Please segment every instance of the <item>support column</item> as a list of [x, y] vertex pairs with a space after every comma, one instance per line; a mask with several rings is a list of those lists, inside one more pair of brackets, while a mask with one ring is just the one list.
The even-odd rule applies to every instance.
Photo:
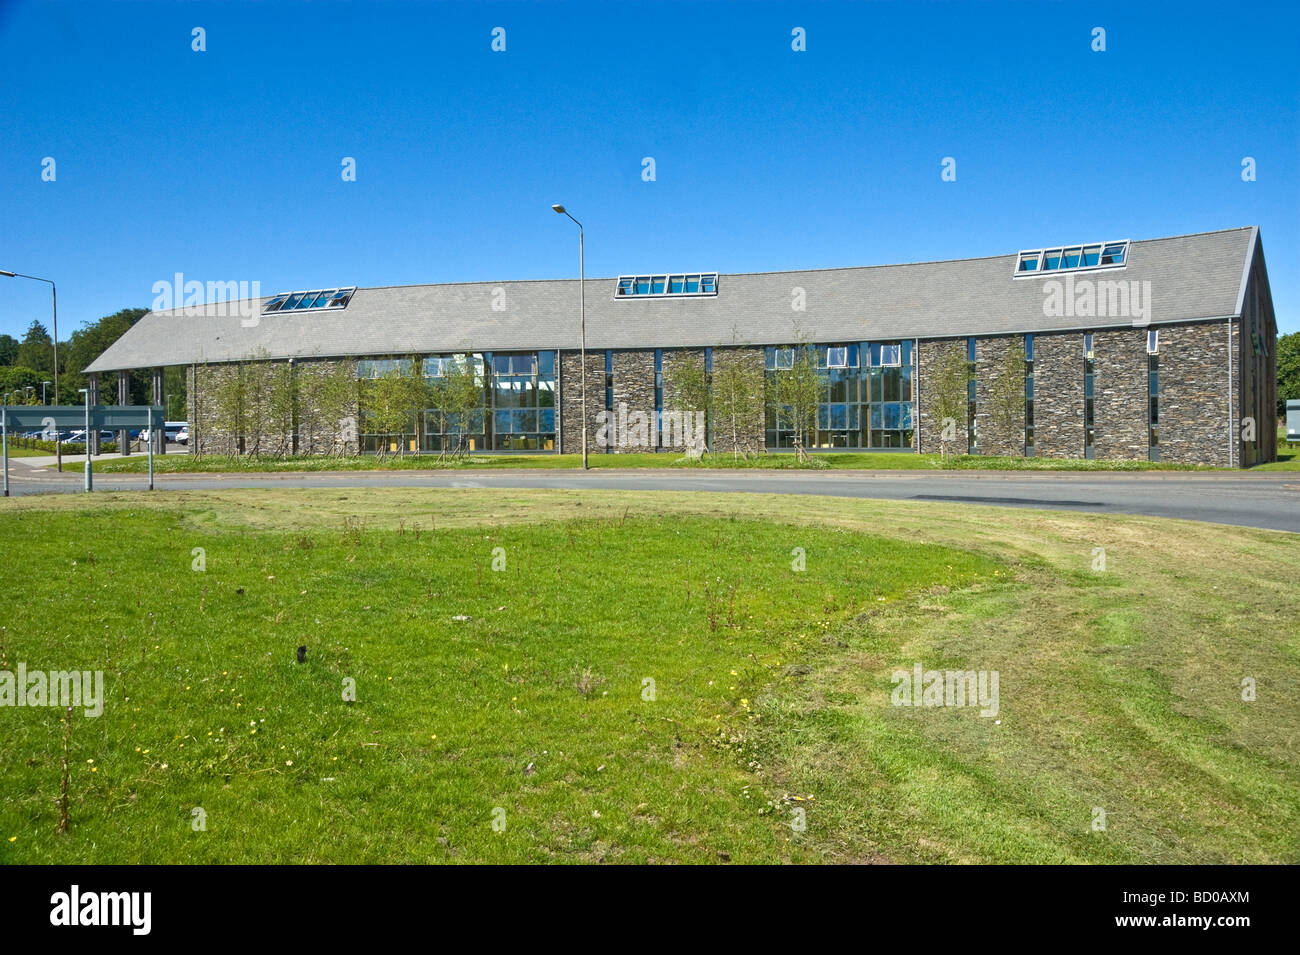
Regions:
[[[130, 405], [130, 371], [118, 371], [118, 405]], [[122, 429], [117, 432], [119, 451], [122, 456], [130, 455], [130, 434], [128, 429]]]
[[[157, 367], [152, 370], [152, 404], [157, 405], [164, 405], [165, 398], [164, 367]], [[157, 426], [152, 430], [150, 438], [155, 454], [166, 454], [166, 434], [164, 426], [165, 421], [157, 422]], [[166, 408], [164, 407], [162, 418], [166, 419]]]
[[[91, 374], [87, 376], [88, 402], [92, 407], [99, 404], [99, 374]], [[100, 452], [100, 429], [95, 427], [90, 437], [90, 452], [97, 456]]]

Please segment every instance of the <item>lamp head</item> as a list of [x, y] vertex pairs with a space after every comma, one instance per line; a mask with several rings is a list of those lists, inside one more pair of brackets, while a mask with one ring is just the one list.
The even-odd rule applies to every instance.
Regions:
[[559, 204], [553, 204], [552, 209], [558, 214], [566, 214], [566, 210], [564, 206]]

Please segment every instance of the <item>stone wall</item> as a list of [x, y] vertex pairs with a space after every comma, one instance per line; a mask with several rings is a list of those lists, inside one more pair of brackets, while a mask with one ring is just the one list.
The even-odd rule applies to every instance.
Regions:
[[1148, 460], [1148, 358], [1146, 348], [1147, 332], [1145, 328], [1116, 329], [1094, 332], [1094, 390], [1095, 458], [1099, 460]]
[[[935, 375], [942, 355], [946, 352], [954, 352], [965, 357], [967, 346], [966, 339], [949, 340], [921, 340], [918, 344], [917, 370], [919, 381], [918, 421], [916, 430], [918, 446], [925, 453], [939, 453], [941, 449], [941, 433], [943, 425], [935, 408]], [[955, 438], [946, 445], [949, 453], [966, 453], [968, 445], [967, 415], [963, 401], [962, 410], [955, 418]]]
[[[229, 414], [220, 414], [220, 390], [229, 387], [241, 372], [240, 364], [196, 365], [187, 370], [188, 402], [187, 419], [191, 426], [191, 453], [230, 454], [252, 452], [259, 449], [264, 453], [333, 453], [352, 454], [357, 452], [358, 412], [355, 359], [296, 361], [294, 371], [296, 436], [292, 427], [282, 428], [269, 421], [264, 421], [259, 433], [235, 434]], [[313, 396], [318, 395], [317, 381], [335, 374], [341, 374], [353, 384], [351, 400], [344, 402], [343, 415], [326, 419]], [[253, 400], [250, 385], [248, 400]]]
[[1034, 335], [1034, 399], [1035, 455], [1043, 457], [1084, 458], [1084, 377], [1085, 371], [1082, 332]]
[[563, 453], [580, 454], [582, 450], [581, 386], [585, 376], [587, 397], [587, 438], [589, 454], [604, 453], [596, 444], [597, 417], [605, 408], [605, 355], [603, 350], [588, 350], [586, 357], [585, 375], [580, 372], [581, 356], [580, 352], [562, 352], [560, 360], [561, 441]]
[[[705, 351], [701, 349], [664, 349], [662, 361], [663, 383], [663, 405], [665, 412], [680, 411], [691, 412], [708, 410], [703, 408], [692, 408], [688, 409], [678, 408], [677, 396], [673, 386], [674, 372], [680, 368], [690, 365], [702, 371], [705, 363]], [[662, 440], [666, 451], [681, 452], [685, 450], [683, 442], [679, 440], [669, 442], [666, 434]], [[674, 439], [681, 436], [674, 434]]]
[[759, 453], [765, 449], [764, 410], [761, 386], [763, 380], [765, 364], [765, 351], [761, 348], [739, 347], [715, 348], [712, 352], [714, 376], [734, 363], [741, 364], [757, 375], [760, 388], [756, 406], [756, 412], [733, 427], [731, 422], [724, 420], [723, 413], [717, 406], [717, 398], [715, 393], [715, 421], [710, 421], [711, 451], [718, 454]]
[[[1229, 395], [1227, 386], [1229, 353], [1228, 322], [1207, 322], [1187, 325], [1160, 326], [1159, 367], [1159, 445], [1161, 461], [1229, 466], [1230, 439], [1235, 430], [1230, 431]], [[1234, 420], [1239, 414], [1238, 400], [1231, 415]], [[1234, 381], [1240, 384], [1239, 374], [1234, 370]]]
[[995, 408], [994, 386], [1003, 376], [1008, 353], [1013, 349], [1019, 349], [1023, 355], [1024, 341], [1022, 336], [1002, 336], [991, 338], [979, 338], [976, 342], [976, 432], [978, 436], [978, 452], [985, 455], [1020, 456], [1024, 455], [1025, 421], [1024, 378], [1018, 375], [1014, 387], [1020, 399], [1014, 403], [1011, 414], [1005, 415]]

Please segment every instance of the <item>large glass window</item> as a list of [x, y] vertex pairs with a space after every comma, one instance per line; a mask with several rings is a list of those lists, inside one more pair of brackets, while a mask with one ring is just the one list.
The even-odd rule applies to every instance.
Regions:
[[417, 408], [411, 407], [409, 421], [399, 430], [393, 430], [394, 423], [388, 415], [380, 415], [378, 410], [382, 389], [379, 380], [393, 376], [409, 377], [414, 374], [414, 361], [409, 358], [372, 358], [358, 360], [360, 424], [358, 438], [359, 449], [363, 452], [376, 453], [409, 453], [418, 451]]
[[489, 390], [492, 401], [490, 448], [496, 451], [550, 451], [555, 449], [555, 352], [525, 352], [521, 353], [495, 353], [491, 355], [492, 381]]
[[[818, 411], [815, 435], [808, 435], [809, 450], [888, 448], [909, 448], [913, 446], [913, 353], [911, 341], [867, 343], [847, 343], [817, 346], [810, 350], [824, 389]], [[769, 401], [765, 414], [766, 446], [770, 449], [791, 449], [794, 445], [794, 426], [787, 413], [773, 401], [774, 387], [768, 387]], [[774, 386], [776, 377], [793, 368], [797, 351], [791, 347], [767, 347], [764, 361], [770, 385]]]
[[486, 420], [486, 363], [484, 355], [476, 353], [427, 356], [422, 361], [423, 374], [431, 390], [453, 386], [452, 378], [472, 369], [479, 399], [475, 408], [451, 413], [435, 400], [432, 407], [426, 409], [423, 418], [424, 426], [422, 445], [423, 451], [437, 453], [462, 449], [472, 453], [486, 450], [488, 427]]

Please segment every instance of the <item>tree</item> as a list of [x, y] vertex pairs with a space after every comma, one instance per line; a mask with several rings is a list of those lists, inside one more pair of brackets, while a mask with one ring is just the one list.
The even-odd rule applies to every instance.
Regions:
[[[143, 308], [127, 308], [106, 316], [71, 333], [67, 341], [60, 344], [60, 391], [69, 399], [73, 399], [78, 388], [87, 387], [84, 369], [101, 355], [149, 311]], [[151, 371], [147, 368], [132, 371], [130, 388], [131, 402], [137, 404], [152, 403]], [[184, 375], [178, 371], [166, 379], [165, 392], [171, 394], [174, 401], [180, 398], [183, 405], [185, 393]], [[101, 388], [101, 393], [112, 398], [106, 403], [116, 403], [116, 384], [114, 379], [107, 389]]]
[[1276, 344], [1277, 366], [1277, 411], [1280, 417], [1285, 414], [1287, 400], [1300, 400], [1300, 330], [1278, 337]]
[[1013, 437], [1018, 433], [1023, 435], [1025, 404], [1026, 353], [1022, 343], [1010, 345], [1004, 354], [996, 375], [989, 388], [989, 419], [995, 434]]
[[53, 345], [49, 330], [39, 321], [34, 320], [26, 332], [18, 349], [15, 364], [30, 368], [40, 373], [49, 374], [53, 372]]
[[[391, 371], [376, 378], [364, 381], [362, 390], [363, 410], [369, 430], [384, 439], [395, 434], [402, 438], [413, 431], [418, 414], [427, 403], [427, 388], [414, 359], [408, 359], [410, 366]], [[406, 449], [405, 440], [398, 440], [399, 457], [404, 456]], [[386, 453], [386, 440], [380, 448], [381, 455]]]
[[15, 364], [17, 359], [19, 344], [18, 340], [12, 336], [7, 334], [0, 334], [0, 366], [11, 366]]
[[729, 435], [734, 459], [738, 460], [742, 454], [747, 458], [752, 451], [762, 450], [753, 446], [755, 433], [761, 435], [763, 426], [765, 383], [761, 353], [737, 347], [730, 349], [718, 349], [714, 351], [714, 366], [710, 382], [711, 408], [715, 434]]
[[794, 448], [799, 462], [808, 461], [808, 445], [815, 442], [818, 415], [826, 388], [826, 384], [818, 364], [815, 351], [802, 332], [796, 329], [796, 339], [790, 368], [782, 369], [778, 366], [774, 376], [773, 395], [779, 421], [794, 431]]
[[462, 456], [467, 450], [467, 436], [481, 430], [481, 418], [484, 400], [483, 381], [475, 365], [477, 360], [467, 354], [447, 359], [434, 358], [428, 361], [437, 363], [436, 370], [430, 363], [425, 370], [438, 372], [429, 378], [427, 401], [435, 431], [441, 435], [439, 460], [446, 459], [448, 452], [448, 441], [454, 435], [456, 444], [451, 450], [452, 457]]
[[214, 381], [211, 391], [211, 399], [214, 423], [217, 429], [228, 432], [232, 440], [234, 453], [242, 453], [244, 449], [244, 437], [247, 432], [246, 397], [245, 379], [242, 366], [235, 364], [204, 368], [205, 376]]
[[[939, 424], [941, 455], [946, 461], [949, 442], [955, 441], [958, 423], [966, 420], [968, 409], [968, 385], [971, 372], [970, 362], [959, 346], [955, 345], [941, 346], [934, 376], [929, 384], [930, 404], [931, 412]], [[1023, 379], [1021, 394], [1023, 398]]]
[[[665, 410], [684, 416], [703, 412], [706, 420], [706, 430], [712, 418], [710, 378], [701, 356], [673, 355], [664, 359], [664, 396]], [[704, 434], [695, 435], [697, 441], [703, 441]]]

